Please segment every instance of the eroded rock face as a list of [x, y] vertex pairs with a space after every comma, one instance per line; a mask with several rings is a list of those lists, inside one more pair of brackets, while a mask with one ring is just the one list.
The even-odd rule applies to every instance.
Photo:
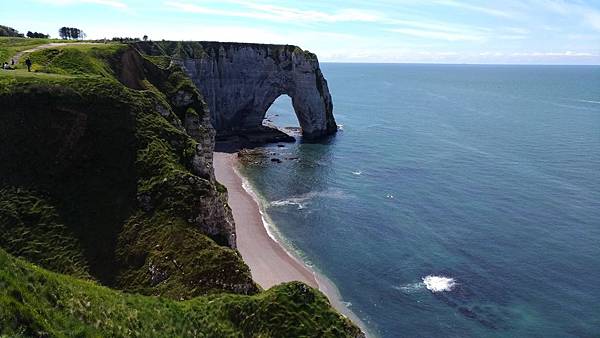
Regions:
[[[208, 107], [190, 83], [189, 87], [182, 86], [179, 90], [167, 97], [173, 108], [181, 112], [179, 117], [174, 113], [167, 111], [167, 120], [175, 127], [185, 132], [197, 142], [194, 154], [191, 159], [191, 171], [199, 178], [188, 178], [188, 185], [193, 186], [198, 186], [197, 190], [202, 190], [204, 194], [198, 194], [198, 204], [202, 207], [194, 208], [194, 213], [187, 221], [196, 225], [205, 234], [210, 236], [219, 244], [228, 246], [236, 249], [236, 237], [234, 221], [230, 210], [227, 206], [227, 193], [216, 190], [202, 188], [203, 179], [210, 181], [212, 185], [216, 184], [213, 165], [213, 152], [215, 145], [215, 131], [211, 124]], [[164, 116], [163, 112], [157, 110]]]
[[301, 127], [303, 136], [307, 138], [317, 138], [336, 133], [337, 127], [333, 114], [333, 105], [326, 81], [320, 69], [316, 56], [295, 46], [269, 45], [234, 43], [200, 42], [201, 52], [184, 55], [178, 61], [200, 91], [209, 105], [213, 125], [219, 134], [237, 133], [259, 128], [269, 107], [281, 95], [286, 94], [290, 96]]

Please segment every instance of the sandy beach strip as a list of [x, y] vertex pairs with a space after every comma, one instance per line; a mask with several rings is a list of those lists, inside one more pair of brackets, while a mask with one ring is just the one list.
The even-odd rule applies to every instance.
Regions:
[[237, 154], [233, 153], [215, 152], [213, 161], [216, 179], [228, 189], [228, 203], [231, 208], [236, 226], [237, 247], [246, 263], [250, 268], [253, 279], [262, 287], [266, 289], [278, 284], [291, 281], [301, 281], [313, 287], [317, 288], [327, 296], [332, 306], [362, 328], [369, 336], [373, 336], [366, 332], [364, 323], [342, 303], [340, 294], [334, 284], [323, 276], [316, 273], [298, 259], [294, 257], [280, 244], [269, 236], [264, 224], [258, 203], [243, 187], [243, 181], [234, 168], [238, 165]]
[[228, 189], [228, 203], [232, 210], [236, 226], [236, 232], [237, 246], [246, 264], [250, 267], [253, 279], [262, 287], [266, 289], [283, 282], [299, 280], [313, 287], [319, 288], [313, 272], [307, 269], [305, 265], [288, 254], [284, 248], [271, 238], [265, 229], [259, 207], [254, 199], [242, 186], [243, 181], [234, 169], [237, 164], [237, 154], [214, 152], [214, 166], [216, 179]]

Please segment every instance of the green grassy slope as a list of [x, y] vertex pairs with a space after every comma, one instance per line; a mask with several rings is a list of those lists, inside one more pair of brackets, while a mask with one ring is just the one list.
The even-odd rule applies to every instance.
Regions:
[[88, 272], [89, 268], [81, 247], [72, 232], [65, 227], [55, 208], [49, 203], [35, 194], [24, 189], [9, 188], [0, 190], [0, 246], [19, 256], [26, 257], [31, 261], [46, 266], [55, 271], [83, 278], [90, 278]]
[[324, 296], [301, 283], [290, 283], [278, 286], [254, 296], [226, 295], [205, 296], [182, 302], [124, 293], [99, 286], [94, 283], [50, 272], [12, 257], [0, 249], [0, 335], [19, 336], [42, 336], [62, 337], [66, 336], [107, 337], [331, 337], [353, 336], [360, 333], [350, 322], [331, 309]]
[[[179, 121], [157, 89], [140, 91], [127, 88], [113, 78], [98, 75], [50, 77], [27, 73], [22, 75], [0, 77], [0, 103], [4, 108], [0, 130], [0, 186], [32, 190], [50, 196], [66, 228], [75, 234], [90, 267], [90, 274], [103, 283], [150, 294], [166, 294], [177, 298], [190, 297], [209, 292], [232, 291], [257, 292], [248, 270], [237, 252], [215, 242], [188, 222], [201, 206], [202, 198], [219, 194], [214, 183], [193, 174], [190, 170], [196, 143], [186, 133], [168, 121]], [[155, 109], [159, 105], [166, 108], [169, 116], [165, 117]], [[198, 260], [194, 252], [211, 252], [203, 256], [206, 260]], [[176, 244], [183, 250], [168, 251]], [[51, 241], [52, 237], [41, 237], [38, 241]], [[185, 239], [174, 235], [187, 232]], [[46, 245], [60, 247], [57, 242]], [[192, 241], [193, 236], [204, 239]], [[143, 207], [138, 200], [145, 201]]]
[[10, 62], [10, 58], [14, 56], [18, 52], [31, 49], [37, 46], [53, 42], [59, 43], [65, 42], [65, 40], [47, 39], [31, 38], [5, 37], [0, 37], [0, 62]]
[[[32, 71], [68, 75], [97, 75], [106, 77], [110, 77], [114, 74], [111, 65], [119, 61], [114, 58], [120, 55], [127, 46], [118, 44], [109, 44], [105, 45], [99, 44], [93, 44], [71, 45], [65, 44], [65, 46], [43, 49], [30, 54], [30, 57], [33, 64]], [[25, 60], [21, 60], [21, 65], [24, 61]]]

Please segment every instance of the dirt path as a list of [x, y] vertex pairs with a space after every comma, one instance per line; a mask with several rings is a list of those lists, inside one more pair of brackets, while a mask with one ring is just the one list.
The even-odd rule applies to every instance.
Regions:
[[83, 42], [78, 42], [76, 43], [50, 43], [37, 46], [33, 48], [16, 53], [12, 58], [15, 62], [15, 64], [18, 64], [20, 60], [23, 55], [29, 53], [44, 49], [45, 49], [62, 46], [81, 45], [92, 45], [96, 44], [100, 45], [103, 43]]

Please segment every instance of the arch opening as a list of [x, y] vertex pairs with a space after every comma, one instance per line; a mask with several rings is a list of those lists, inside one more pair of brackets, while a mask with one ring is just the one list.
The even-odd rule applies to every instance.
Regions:
[[275, 128], [293, 136], [301, 136], [301, 129], [300, 122], [294, 109], [292, 99], [288, 94], [282, 94], [273, 101], [265, 113], [263, 118], [262, 125], [266, 127]]

